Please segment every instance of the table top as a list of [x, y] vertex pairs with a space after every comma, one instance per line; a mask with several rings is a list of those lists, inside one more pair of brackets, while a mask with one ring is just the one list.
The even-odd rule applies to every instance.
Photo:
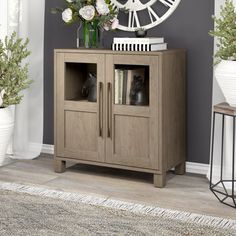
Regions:
[[214, 106], [214, 112], [225, 114], [225, 115], [236, 116], [236, 107], [233, 107], [231, 106], [227, 103], [221, 103]]

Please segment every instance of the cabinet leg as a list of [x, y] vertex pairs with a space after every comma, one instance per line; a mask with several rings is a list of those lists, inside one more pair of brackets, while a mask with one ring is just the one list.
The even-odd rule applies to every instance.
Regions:
[[160, 188], [164, 187], [166, 184], [166, 173], [162, 173], [164, 174], [154, 174], [153, 178], [154, 186]]
[[181, 163], [175, 167], [175, 174], [180, 175], [184, 175], [186, 172], [186, 166], [185, 161]]
[[66, 166], [66, 161], [58, 160], [54, 160], [54, 171], [57, 173], [61, 173], [65, 172]]

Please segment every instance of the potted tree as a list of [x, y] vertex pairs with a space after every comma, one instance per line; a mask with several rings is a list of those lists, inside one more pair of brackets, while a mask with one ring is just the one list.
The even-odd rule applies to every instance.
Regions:
[[31, 82], [28, 78], [28, 64], [22, 64], [23, 60], [28, 57], [30, 53], [27, 48], [29, 40], [28, 39], [23, 42], [23, 40], [17, 37], [16, 33], [14, 33], [9, 37], [5, 38], [4, 42], [0, 41], [0, 165], [2, 165], [5, 159], [7, 148], [9, 144], [13, 131], [14, 125], [14, 119], [12, 111], [11, 106], [19, 104], [23, 97], [21, 93], [22, 90], [28, 88]]
[[213, 17], [215, 22], [215, 30], [210, 31], [210, 35], [216, 37], [218, 41], [217, 40], [217, 45], [218, 49], [215, 55], [216, 60], [215, 75], [217, 81], [229, 105], [236, 107], [236, 10], [232, 0], [226, 0], [225, 6], [221, 6], [220, 18]]

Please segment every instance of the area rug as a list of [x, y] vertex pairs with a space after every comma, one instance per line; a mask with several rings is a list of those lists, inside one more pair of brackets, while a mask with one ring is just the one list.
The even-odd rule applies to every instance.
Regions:
[[135, 204], [102, 197], [90, 196], [85, 194], [65, 192], [47, 189], [35, 186], [29, 186], [18, 184], [0, 182], [0, 236], [15, 236], [20, 235], [29, 236], [50, 236], [97, 235], [133, 235], [137, 236], [141, 235], [174, 236], [236, 236], [236, 221], [225, 219], [195, 214], [139, 204]]

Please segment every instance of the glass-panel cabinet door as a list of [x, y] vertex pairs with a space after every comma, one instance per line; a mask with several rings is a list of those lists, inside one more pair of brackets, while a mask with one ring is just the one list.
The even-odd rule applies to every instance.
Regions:
[[104, 135], [105, 120], [103, 120], [104, 115], [103, 115], [105, 103], [103, 98], [104, 74], [104, 55], [96, 54], [68, 53], [60, 55], [59, 53], [56, 58], [57, 69], [56, 74], [56, 82], [57, 90], [56, 99], [56, 116], [57, 114], [56, 125], [57, 135], [55, 135], [57, 144], [57, 155], [70, 158], [83, 160], [98, 161], [103, 162], [105, 154], [105, 142], [103, 137]]
[[115, 164], [137, 167], [152, 169], [157, 169], [158, 163], [157, 150], [159, 148], [152, 144], [157, 137], [158, 132], [153, 130], [158, 125], [156, 117], [157, 107], [157, 85], [158, 79], [157, 75], [158, 67], [158, 62], [157, 57], [142, 56], [136, 55], [111, 55], [106, 58], [107, 78], [107, 96], [108, 100], [107, 105], [107, 129], [106, 152], [106, 161], [110, 163]]
[[114, 98], [114, 105], [121, 105], [144, 106], [149, 106], [149, 66], [143, 65], [135, 65], [116, 64], [114, 67], [114, 75], [113, 84], [114, 90], [113, 94]]

